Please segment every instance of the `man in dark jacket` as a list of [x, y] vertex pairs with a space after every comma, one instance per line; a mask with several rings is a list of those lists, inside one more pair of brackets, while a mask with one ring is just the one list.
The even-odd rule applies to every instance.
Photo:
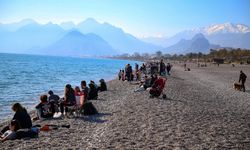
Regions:
[[129, 64], [128, 63], [126, 71], [127, 81], [129, 81], [133, 80], [132, 77], [133, 69], [132, 71], [132, 66]]
[[241, 83], [241, 87], [243, 90], [244, 93], [245, 91], [245, 85], [246, 79], [247, 77], [245, 73], [243, 73], [242, 69], [240, 72], [239, 82]]

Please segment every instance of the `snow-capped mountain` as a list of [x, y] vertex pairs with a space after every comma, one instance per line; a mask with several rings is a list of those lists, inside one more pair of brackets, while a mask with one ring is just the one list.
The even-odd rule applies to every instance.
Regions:
[[182, 39], [189, 40], [197, 34], [202, 33], [209, 42], [215, 44], [219, 45], [223, 47], [243, 48], [250, 49], [250, 27], [246, 25], [240, 24], [226, 23], [222, 23], [224, 24], [216, 24], [204, 27], [187, 30], [182, 31], [169, 38], [161, 39], [156, 42], [157, 39], [152, 40], [152, 38], [150, 39], [146, 39], [145, 41], [155, 44], [159, 44], [164, 47], [168, 47], [173, 45], [177, 43]]
[[241, 24], [225, 23], [223, 24], [218, 24], [212, 25], [205, 27], [201, 28], [197, 30], [194, 29], [194, 31], [197, 31], [206, 35], [209, 35], [221, 33], [246, 33], [250, 32], [250, 28], [248, 26]]

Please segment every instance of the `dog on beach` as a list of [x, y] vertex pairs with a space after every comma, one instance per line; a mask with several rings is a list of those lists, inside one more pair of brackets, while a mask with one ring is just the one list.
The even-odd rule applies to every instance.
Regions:
[[236, 82], [234, 82], [233, 87], [234, 89], [240, 91], [241, 89], [241, 84]]

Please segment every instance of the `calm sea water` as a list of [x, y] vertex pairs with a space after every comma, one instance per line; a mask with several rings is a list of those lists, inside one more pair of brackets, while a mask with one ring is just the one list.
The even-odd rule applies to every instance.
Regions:
[[86, 58], [57, 57], [51, 56], [37, 56], [33, 55], [11, 54], [0, 54], [0, 121], [14, 115], [11, 109], [11, 105], [16, 102], [19, 102], [29, 110], [34, 109], [34, 105], [39, 102], [39, 96], [42, 94], [47, 94], [47, 90], [53, 90], [55, 94], [61, 95], [63, 94], [64, 86], [65, 84], [69, 83], [73, 86], [79, 86], [81, 80], [86, 80], [88, 84], [90, 80], [94, 80], [98, 84], [99, 79], [103, 78], [108, 81], [109, 80], [116, 78], [118, 71], [124, 67], [129, 62], [133, 67], [135, 63], [141, 64], [140, 62], [121, 60], [104, 59]]

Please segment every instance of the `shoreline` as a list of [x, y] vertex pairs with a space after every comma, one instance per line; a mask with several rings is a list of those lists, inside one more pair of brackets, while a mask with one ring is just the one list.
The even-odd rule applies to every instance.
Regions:
[[[0, 120], [0, 126], [1, 128], [2, 124], [7, 124], [7, 122], [10, 122], [13, 116], [14, 115], [10, 116], [7, 117], [2, 120]], [[39, 102], [38, 100], [37, 103], [35, 104], [34, 105], [33, 109], [29, 109], [29, 111], [27, 108], [27, 110], [30, 115], [31, 116], [36, 114], [34, 114], [35, 112], [35, 108], [34, 108], [36, 104], [38, 104]], [[104, 79], [108, 85], [108, 82], [110, 82], [114, 80], [116, 80], [115, 76], [113, 79], [106, 79], [108, 80]], [[59, 97], [61, 98], [64, 96], [60, 94], [59, 93]], [[60, 92], [60, 93], [64, 93], [62, 92], [64, 91]], [[43, 94], [48, 94], [46, 93], [45, 93]], [[39, 98], [37, 98], [38, 99], [39, 101]], [[25, 107], [24, 105], [23, 107]]]
[[238, 77], [238, 70], [243, 69], [248, 74], [250, 74], [250, 66], [243, 66], [235, 68], [225, 65], [219, 67], [211, 66], [204, 68], [199, 68], [190, 64], [191, 71], [186, 71], [179, 65], [174, 65], [171, 75], [168, 78], [164, 91], [168, 99], [156, 98], [150, 98], [148, 91], [138, 92], [133, 92], [138, 86], [125, 81], [123, 82], [117, 79], [107, 82], [108, 90], [99, 94], [99, 99], [91, 101], [100, 113], [98, 115], [67, 119], [54, 119], [34, 122], [37, 124], [54, 124], [59, 125], [66, 124], [70, 124], [70, 129], [61, 128], [47, 132], [39, 132], [39, 138], [24, 140], [5, 141], [4, 144], [0, 143], [1, 149], [77, 149], [81, 148], [88, 149], [195, 149], [250, 149], [250, 87], [249, 78], [246, 83], [247, 91], [246, 93], [234, 90], [231, 85], [233, 80]]

